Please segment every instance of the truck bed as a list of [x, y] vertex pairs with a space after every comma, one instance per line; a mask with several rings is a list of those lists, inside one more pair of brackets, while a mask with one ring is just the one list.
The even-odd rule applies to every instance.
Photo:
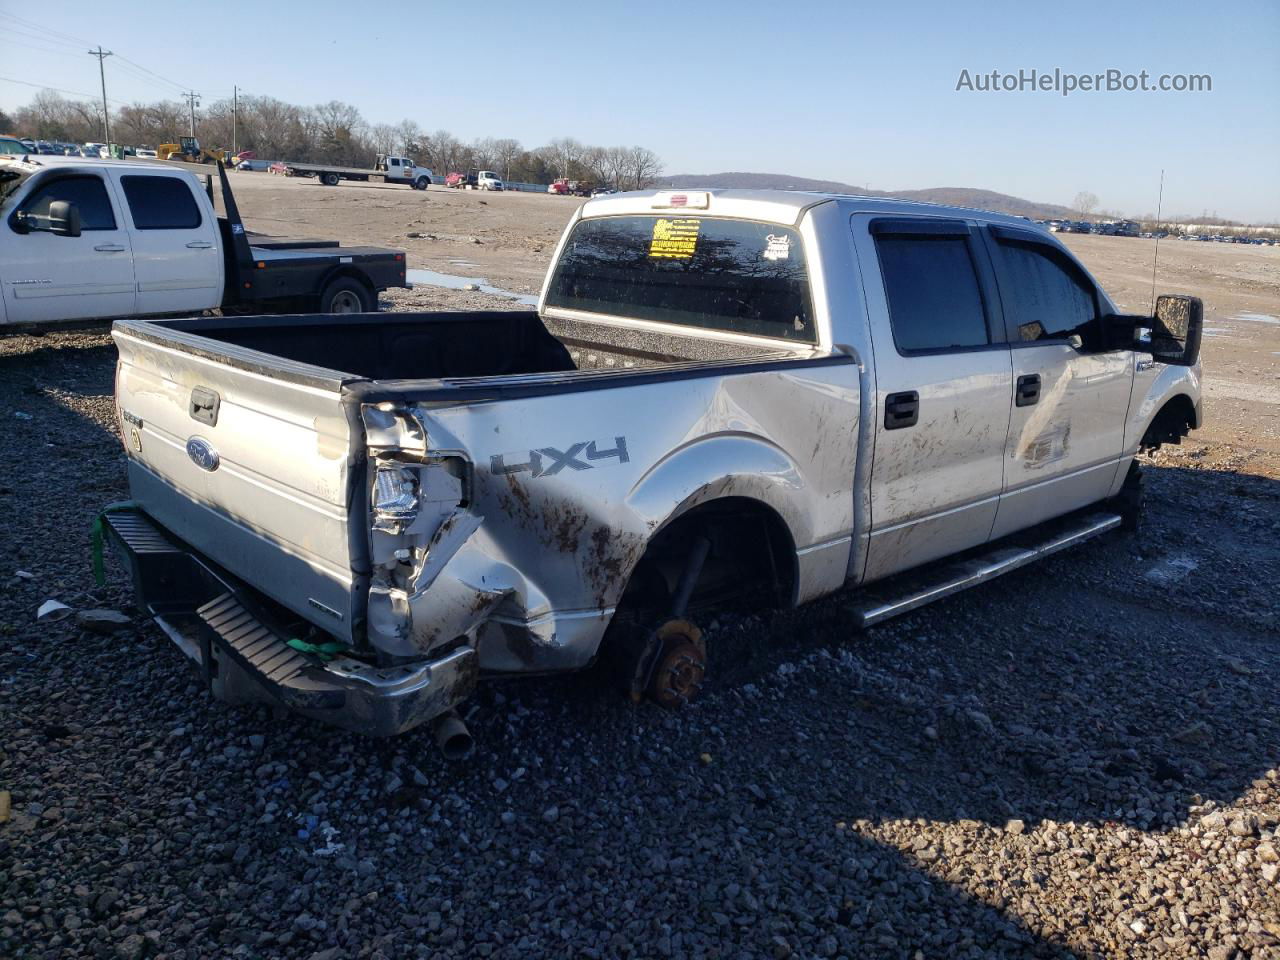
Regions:
[[370, 380], [434, 380], [596, 370], [636, 370], [703, 362], [727, 362], [795, 356], [795, 351], [776, 351], [730, 341], [672, 333], [650, 332], [603, 323], [549, 319], [544, 322], [536, 311], [455, 312], [353, 315], [338, 316], [310, 315], [274, 317], [217, 317], [164, 321], [163, 327], [299, 363]]

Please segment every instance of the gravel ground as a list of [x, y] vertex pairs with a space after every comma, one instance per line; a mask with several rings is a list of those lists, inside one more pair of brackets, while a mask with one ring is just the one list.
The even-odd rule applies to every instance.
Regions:
[[425, 731], [377, 742], [262, 709], [212, 703], [179, 653], [148, 623], [105, 637], [76, 622], [34, 623], [41, 601], [130, 611], [130, 594], [116, 565], [106, 589], [91, 586], [88, 527], [99, 505], [126, 496], [111, 399], [114, 350], [103, 334], [65, 333], [0, 340], [0, 538], [8, 545], [0, 606], [0, 790], [12, 791], [12, 815], [0, 828], [0, 957], [30, 957], [852, 957], [1280, 957], [1280, 624], [1280, 483], [1248, 447], [1193, 442], [1158, 457], [1148, 470], [1149, 518], [1141, 538], [1116, 534], [856, 637], [847, 626], [846, 596], [764, 619], [726, 616], [710, 627], [715, 690], [680, 716], [622, 702], [589, 674], [486, 686], [469, 711], [479, 750], [469, 764], [446, 765]]

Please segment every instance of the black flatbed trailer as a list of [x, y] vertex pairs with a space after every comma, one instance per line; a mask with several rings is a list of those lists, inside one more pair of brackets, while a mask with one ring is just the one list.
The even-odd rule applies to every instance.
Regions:
[[[407, 286], [405, 252], [373, 246], [345, 247], [335, 240], [283, 238], [251, 233], [245, 229], [224, 165], [220, 161], [216, 164], [223, 210], [218, 219], [223, 246], [226, 281], [222, 305], [223, 313], [270, 312], [375, 313], [378, 294], [391, 287]], [[207, 177], [205, 187], [211, 201], [214, 197], [212, 169], [195, 169], [184, 163], [180, 167]]]

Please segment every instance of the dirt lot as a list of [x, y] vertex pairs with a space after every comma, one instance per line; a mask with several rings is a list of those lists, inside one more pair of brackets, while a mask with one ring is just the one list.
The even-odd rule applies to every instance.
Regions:
[[[120, 569], [99, 589], [89, 576], [89, 526], [101, 504], [127, 496], [111, 401], [114, 349], [100, 332], [0, 339], [0, 538], [8, 547], [0, 605], [0, 790], [12, 791], [12, 814], [0, 827], [0, 956], [53, 958], [750, 957], [1280, 957], [1280, 461], [1280, 250], [1162, 242], [1159, 290], [1196, 292], [1208, 307], [1206, 429], [1148, 466], [1148, 517], [1141, 536], [1113, 535], [856, 637], [847, 626], [847, 596], [767, 617], [725, 616], [709, 626], [715, 689], [681, 716], [627, 705], [590, 674], [487, 686], [470, 709], [479, 752], [469, 765], [445, 765], [424, 732], [376, 743], [290, 717], [211, 703], [177, 651], [148, 623], [105, 637], [65, 621], [36, 625], [33, 611], [50, 596], [76, 607], [130, 608]], [[326, 235], [406, 247], [413, 267], [481, 277], [515, 292], [534, 293], [572, 199], [346, 185], [331, 189], [249, 173], [235, 181], [250, 226], [265, 232]], [[1150, 291], [1150, 240], [1068, 238], [1123, 308], [1143, 309]], [[398, 309], [511, 303], [485, 294], [424, 288], [389, 298]]]

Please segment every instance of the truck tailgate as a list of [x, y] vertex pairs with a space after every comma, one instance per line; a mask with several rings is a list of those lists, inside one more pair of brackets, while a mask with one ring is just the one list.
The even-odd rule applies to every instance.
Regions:
[[273, 599], [345, 640], [352, 640], [352, 621], [358, 610], [354, 556], [347, 523], [351, 490], [351, 430], [342, 403], [343, 376], [230, 345], [224, 355], [209, 348], [225, 346], [151, 322], [119, 321], [112, 332], [119, 351], [116, 391], [133, 498], [163, 526]]

